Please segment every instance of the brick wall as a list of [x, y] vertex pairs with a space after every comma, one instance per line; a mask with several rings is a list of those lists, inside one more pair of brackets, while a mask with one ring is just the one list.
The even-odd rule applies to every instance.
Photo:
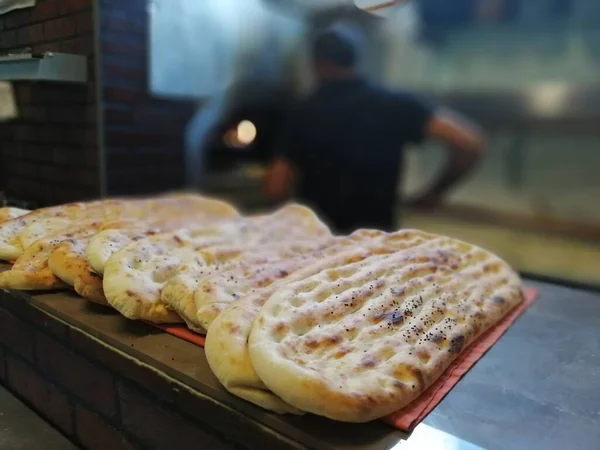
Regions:
[[35, 7], [12, 11], [0, 17], [0, 53], [15, 52], [29, 47], [35, 52], [51, 51], [87, 55], [89, 65], [89, 82], [85, 84], [73, 84], [50, 82], [15, 82], [14, 86], [21, 117], [16, 120], [0, 124], [1, 159], [0, 176], [0, 191], [4, 190], [11, 197], [35, 202], [42, 205], [96, 197], [99, 193], [100, 183], [98, 157], [94, 57], [93, 0], [39, 0]]
[[[233, 442], [243, 442], [252, 436], [242, 425], [232, 422], [214, 402], [201, 399], [172, 384], [152, 370], [99, 343], [88, 335], [57, 320], [23, 301], [0, 291], [0, 381], [65, 435], [84, 448], [95, 450], [131, 450], [135, 448], [148, 448], [165, 449], [172, 448], [241, 449], [245, 447]], [[264, 449], [281, 448], [254, 440]]]
[[178, 188], [184, 186], [183, 143], [184, 128], [195, 110], [191, 103], [156, 99], [149, 96], [147, 71], [149, 54], [148, 0], [100, 0], [99, 7], [102, 89], [102, 95], [106, 165], [106, 185], [108, 194], [128, 194], [149, 193]]

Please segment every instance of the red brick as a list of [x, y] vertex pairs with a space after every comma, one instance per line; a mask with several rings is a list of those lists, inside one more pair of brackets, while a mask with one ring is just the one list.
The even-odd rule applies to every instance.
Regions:
[[14, 351], [30, 361], [34, 361], [33, 338], [33, 328], [4, 309], [0, 309], [0, 342], [8, 348]]
[[28, 24], [30, 21], [31, 13], [29, 9], [18, 9], [10, 12], [4, 17], [4, 24], [6, 29], [15, 28]]
[[147, 59], [148, 53], [145, 43], [137, 46], [127, 42], [126, 43], [121, 40], [112, 41], [105, 38], [101, 42], [103, 54], [115, 57], [121, 57], [131, 64], [131, 63], [135, 62], [139, 64], [141, 63], [145, 64]]
[[103, 64], [103, 76], [108, 80], [117, 80], [121, 82], [125, 81], [137, 85], [145, 85], [146, 81], [146, 71], [140, 69], [120, 65], [114, 62], [108, 62]]
[[110, 88], [105, 88], [103, 91], [104, 99], [107, 101], [117, 103], [129, 103], [136, 100], [144, 98], [144, 94], [138, 90], [119, 88], [112, 87]]
[[22, 151], [22, 157], [28, 159], [35, 160], [41, 162], [52, 162], [52, 149], [47, 145], [25, 144], [24, 143]]
[[64, 106], [52, 108], [52, 112], [49, 118], [50, 118], [53, 123], [80, 124], [84, 124], [85, 120], [84, 108], [80, 106], [76, 105], [77, 106]]
[[44, 39], [44, 26], [41, 24], [36, 24], [17, 29], [17, 40], [19, 45], [24, 46], [28, 45], [42, 42]]
[[[36, 135], [37, 139], [35, 141], [41, 144], [50, 144], [50, 143], [59, 145], [65, 142], [65, 130], [60, 127], [56, 125], [50, 125], [43, 127], [39, 125], [36, 129]], [[53, 147], [48, 148], [48, 152], [53, 152]]]
[[26, 28], [21, 28], [17, 29], [17, 41], [18, 45], [23, 46], [25, 46], [31, 43], [30, 38], [30, 27], [24, 27]]
[[[10, 297], [4, 301], [7, 310], [8, 309], [17, 316], [26, 319], [29, 324], [50, 334], [64, 340], [67, 336], [67, 325], [60, 321], [50, 317], [47, 313], [40, 309], [31, 306], [30, 304], [19, 299], [13, 300]], [[43, 150], [47, 152], [47, 148]]]
[[83, 447], [89, 450], [104, 450], [108, 449], [115, 450], [133, 450], [135, 448], [120, 431], [116, 429], [109, 424], [101, 417], [81, 405], [77, 405], [75, 411], [75, 419], [76, 433], [79, 440]]
[[134, 120], [134, 112], [130, 109], [123, 109], [107, 108], [104, 112], [104, 117], [105, 121], [109, 123], [114, 124], [128, 125], [133, 124]]
[[59, 14], [63, 15], [87, 9], [91, 9], [93, 0], [60, 0], [59, 5]]
[[[5, 137], [3, 138], [0, 132], [0, 138], [7, 139], [3, 142], [3, 148], [4, 154], [7, 158], [11, 159], [16, 158], [24, 158], [25, 152], [24, 148], [25, 144], [18, 142], [14, 142]], [[0, 131], [2, 128], [0, 125]]]
[[95, 124], [97, 121], [97, 109], [95, 105], [90, 105], [92, 106], [86, 106], [85, 109], [85, 122], [89, 124]]
[[73, 434], [73, 409], [68, 398], [60, 389], [43, 378], [29, 365], [18, 360], [8, 354], [6, 359], [8, 384], [14, 391], [63, 432], [68, 435]]
[[33, 142], [36, 140], [37, 130], [35, 126], [29, 125], [15, 125], [15, 139], [22, 141]]
[[38, 168], [36, 163], [30, 161], [24, 160], [14, 160], [11, 166], [11, 171], [16, 175], [28, 178], [32, 178], [37, 176], [37, 170]]
[[[101, 345], [95, 340], [91, 338], [86, 334], [75, 329], [71, 331], [69, 338], [74, 349], [83, 354], [95, 360], [100, 361], [111, 370], [141, 386], [163, 400], [170, 401], [174, 399], [177, 395], [178, 388], [156, 372], [143, 365], [138, 364], [116, 352], [108, 347]], [[147, 324], [135, 322], [127, 325], [137, 328], [133, 332], [145, 332], [149, 329]]]
[[33, 51], [37, 53], [58, 52], [58, 43], [44, 43], [42, 44], [36, 44], [32, 46]]
[[77, 38], [66, 40], [60, 43], [59, 48], [60, 52], [69, 53], [90, 56], [94, 53], [94, 46], [92, 37], [77, 37]]
[[44, 35], [43, 31], [44, 29], [43, 24], [35, 24], [30, 27], [30, 42], [33, 43], [39, 43], [43, 41], [44, 39]]
[[65, 174], [66, 170], [60, 166], [55, 165], [39, 164], [38, 169], [37, 176], [42, 180], [50, 182], [61, 182]]
[[76, 14], [74, 18], [76, 25], [77, 34], [80, 35], [93, 32], [93, 20], [92, 11], [90, 10], [86, 11]]
[[33, 10], [31, 18], [33, 22], [40, 22], [45, 21], [49, 19], [55, 18], [58, 14], [58, 10], [57, 6], [58, 0], [47, 0], [38, 3]]
[[116, 394], [112, 374], [100, 366], [94, 365], [82, 356], [71, 351], [66, 347], [47, 335], [36, 331], [35, 338], [36, 353], [40, 369], [54, 378], [65, 387], [74, 393], [91, 407], [105, 415], [110, 416], [116, 414]]
[[66, 203], [83, 199], [81, 192], [78, 188], [71, 186], [56, 185], [52, 187], [52, 195], [55, 203]]
[[0, 345], [0, 379], [1, 381], [5, 381], [6, 377], [5, 358], [4, 349]]
[[144, 34], [147, 30], [146, 22], [142, 20], [136, 19], [136, 15], [130, 14], [111, 14], [109, 10], [101, 15], [101, 25], [104, 32], [112, 33], [116, 32], [137, 33]]
[[53, 41], [71, 37], [75, 34], [75, 25], [72, 19], [68, 17], [64, 17], [60, 18], [57, 18], [44, 23], [44, 33], [46, 40]]
[[186, 419], [182, 416], [157, 403], [155, 399], [147, 396], [133, 387], [120, 383], [118, 388], [122, 420], [125, 430], [133, 434], [146, 446], [154, 448], [171, 448], [175, 442], [182, 448], [195, 448], [201, 443], [202, 448], [214, 450], [234, 448], [209, 431], [201, 429], [198, 425]]
[[97, 144], [98, 137], [97, 134], [97, 129], [93, 126], [91, 127], [87, 127], [85, 128], [84, 137], [84, 143], [88, 146], [94, 145]]
[[[19, 105], [28, 104], [31, 102], [32, 97], [32, 93], [31, 84], [17, 83], [15, 85], [15, 89], [17, 101]], [[4, 40], [4, 35], [3, 38]]]
[[69, 170], [68, 174], [66, 178], [71, 183], [78, 186], [87, 187], [91, 187], [99, 185], [99, 174], [97, 170], [89, 168], [82, 168], [73, 169]]
[[29, 121], [38, 122], [44, 123], [47, 119], [46, 109], [40, 106], [22, 106], [20, 109], [20, 114], [22, 118]]
[[2, 38], [0, 41], [0, 47], [4, 49], [8, 49], [16, 47], [18, 45], [17, 32], [16, 30], [10, 30], [6, 31], [6, 30], [2, 32]]

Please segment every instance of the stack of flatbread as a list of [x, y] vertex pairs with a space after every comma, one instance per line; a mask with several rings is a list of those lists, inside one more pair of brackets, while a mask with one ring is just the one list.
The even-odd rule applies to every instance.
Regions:
[[369, 421], [399, 410], [423, 393], [463, 350], [522, 301], [520, 277], [503, 261], [483, 249], [446, 237], [413, 230], [386, 233], [375, 230], [359, 230], [349, 236], [334, 236], [310, 209], [292, 204], [265, 215], [243, 217], [229, 204], [192, 194], [174, 194], [150, 199], [113, 199], [41, 209], [0, 223], [0, 259], [15, 262], [10, 270], [0, 274], [0, 287], [19, 289], [73, 289], [85, 299], [112, 307], [127, 318], [159, 323], [183, 323], [195, 332], [206, 333], [206, 355], [211, 369], [229, 392], [263, 408], [280, 413], [311, 413], [350, 423]]

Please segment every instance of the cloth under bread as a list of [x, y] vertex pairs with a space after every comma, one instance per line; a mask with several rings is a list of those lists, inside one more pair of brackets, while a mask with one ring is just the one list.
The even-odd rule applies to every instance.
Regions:
[[[533, 288], [525, 288], [525, 301], [518, 306], [491, 329], [465, 350], [461, 356], [455, 360], [442, 376], [429, 389], [413, 402], [406, 407], [383, 418], [384, 422], [396, 428], [406, 432], [410, 432], [427, 417], [460, 380], [500, 339], [537, 299], [538, 291]], [[174, 336], [204, 348], [206, 337], [193, 332], [183, 325], [167, 326], [155, 324], [149, 324]]]

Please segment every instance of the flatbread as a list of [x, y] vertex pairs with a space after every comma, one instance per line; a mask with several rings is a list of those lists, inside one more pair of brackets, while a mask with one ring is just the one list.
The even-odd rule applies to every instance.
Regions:
[[116, 229], [103, 231], [93, 236], [86, 248], [86, 257], [92, 271], [102, 276], [107, 260], [115, 253], [129, 244], [142, 239], [160, 233], [152, 227], [148, 226], [143, 226], [129, 229], [115, 230]]
[[296, 271], [289, 276], [263, 288], [257, 289], [242, 297], [216, 316], [209, 326], [205, 344], [205, 353], [210, 367], [219, 380], [229, 392], [261, 407], [281, 414], [286, 413], [301, 414], [300, 410], [289, 405], [267, 388], [257, 375], [252, 365], [248, 350], [248, 340], [255, 318], [266, 301], [279, 289], [287, 284], [319, 273], [324, 270], [362, 260], [370, 256], [372, 252], [360, 246], [360, 239], [345, 239], [343, 242], [312, 254], [306, 259], [311, 261], [307, 266]]
[[[311, 210], [298, 205], [289, 205], [274, 213], [266, 216], [242, 219], [213, 227], [202, 227], [198, 229], [158, 235], [149, 237], [128, 245], [110, 257], [104, 268], [104, 291], [109, 303], [126, 317], [133, 319], [140, 319], [160, 323], [178, 323], [183, 320], [161, 300], [161, 292], [166, 283], [178, 272], [193, 267], [195, 271], [201, 271], [203, 267], [237, 257], [243, 250], [240, 245], [258, 247], [265, 244], [284, 241], [291, 236], [303, 235], [316, 237], [330, 235], [329, 231], [325, 225], [321, 223]], [[218, 261], [207, 261], [202, 253], [205, 248], [217, 246], [228, 246], [230, 250], [218, 252]]]
[[[217, 223], [237, 216], [237, 211], [230, 206], [222, 202], [210, 199], [206, 199], [195, 204], [190, 208], [181, 209], [177, 203], [167, 205], [159, 213], [154, 215], [147, 220], [133, 219], [121, 219], [107, 223], [103, 228], [117, 228], [103, 231], [100, 233], [120, 232], [124, 235], [142, 235], [173, 228], [178, 228], [184, 225]], [[86, 256], [86, 250], [94, 235], [77, 238], [73, 238], [63, 242], [54, 251], [50, 257], [49, 266], [53, 273], [68, 285], [74, 286], [76, 291], [85, 298], [96, 303], [108, 304], [103, 291], [102, 278], [92, 272]]]
[[73, 220], [66, 218], [54, 217], [52, 218], [44, 218], [36, 221], [23, 228], [18, 237], [21, 249], [25, 249], [30, 246], [36, 241], [50, 235], [56, 234], [68, 228], [73, 226]]
[[[212, 321], [229, 305], [252, 291], [268, 285], [279, 279], [284, 278], [294, 271], [312, 261], [314, 254], [334, 244], [336, 240], [330, 237], [324, 239], [318, 238], [306, 241], [284, 242], [258, 247], [246, 246], [238, 249], [234, 258], [222, 258], [218, 256], [219, 249], [207, 249], [201, 252], [204, 265], [200, 266], [194, 263], [180, 267], [175, 275], [168, 280], [161, 293], [161, 300], [180, 315], [191, 330], [204, 334]], [[219, 261], [218, 264], [207, 264], [206, 261]]]
[[[13, 261], [23, 254], [24, 247], [21, 241], [21, 233], [25, 232], [24, 238], [30, 245], [34, 237], [38, 239], [76, 225], [81, 220], [105, 220], [122, 217], [137, 218], [151, 217], [152, 215], [161, 213], [167, 205], [171, 205], [180, 210], [200, 204], [206, 203], [206, 198], [197, 195], [187, 194], [175, 194], [175, 195], [146, 199], [109, 199], [86, 203], [75, 203], [40, 209], [26, 215], [0, 224], [0, 260]], [[221, 202], [214, 202], [217, 208], [221, 208], [225, 205]], [[48, 219], [58, 219], [63, 220], [63, 229], [58, 225], [61, 221]], [[44, 224], [48, 224], [48, 229], [44, 231]], [[28, 229], [34, 223], [38, 224]]]
[[85, 249], [93, 234], [76, 238], [67, 239], [61, 242], [54, 250], [49, 257], [48, 265], [52, 273], [68, 285], [74, 286], [77, 276], [89, 271], [89, 266], [85, 257]]
[[26, 249], [22, 255], [17, 259], [10, 270], [0, 273], [0, 287], [21, 290], [46, 290], [61, 289], [67, 285], [54, 275], [47, 264], [51, 254], [64, 240], [72, 238], [79, 238], [91, 235], [102, 227], [103, 222], [97, 222], [87, 222], [60, 232], [56, 234], [39, 239]]
[[179, 323], [183, 320], [174, 312], [168, 309], [164, 303], [160, 301], [160, 294], [165, 283], [185, 261], [190, 265], [192, 261], [201, 266], [205, 264], [199, 251], [207, 246], [227, 242], [230, 224], [212, 227], [203, 227], [197, 230], [183, 230], [173, 233], [166, 233], [150, 236], [130, 244], [113, 254], [106, 263], [103, 276], [103, 288], [108, 303], [129, 319], [142, 319], [159, 323]]
[[19, 217], [23, 216], [31, 212], [31, 211], [23, 209], [12, 207], [2, 207], [0, 210], [0, 222], [7, 221]]
[[490, 253], [466, 243], [441, 236], [393, 254], [372, 256], [360, 262], [325, 271], [297, 282], [287, 284], [269, 298], [254, 321], [249, 341], [251, 362], [258, 376], [269, 389], [295, 408], [340, 421], [366, 422], [399, 410], [421, 395], [446, 369], [462, 350], [522, 301], [522, 287], [518, 275], [504, 262]]
[[[227, 390], [236, 395], [261, 407], [279, 413], [298, 413], [297, 409], [292, 407], [269, 390], [257, 375], [251, 363], [248, 348], [248, 341], [254, 319], [266, 301], [280, 288], [289, 283], [301, 280], [325, 270], [363, 260], [372, 255], [393, 253], [435, 238], [435, 236], [426, 233], [406, 232], [387, 233], [376, 230], [358, 230], [347, 238], [339, 239], [329, 247], [306, 257], [307, 266], [298, 270], [287, 277], [264, 288], [254, 290], [233, 303], [216, 317], [208, 329], [205, 348], [207, 358], [212, 370]], [[225, 285], [229, 284], [228, 280], [223, 280]]]
[[138, 241], [146, 237], [167, 232], [202, 227], [206, 224], [229, 220], [239, 217], [239, 213], [229, 204], [213, 199], [207, 198], [202, 202], [194, 207], [178, 211], [171, 211], [163, 209], [157, 216], [143, 224], [139, 223], [120, 229], [106, 230], [95, 235], [86, 247], [86, 257], [92, 271], [102, 276], [107, 261], [115, 253], [130, 243]]
[[0, 223], [0, 260], [9, 261], [13, 261], [23, 254], [23, 249], [19, 239], [19, 235], [24, 228], [40, 220], [57, 217], [60, 218], [73, 218], [83, 214], [81, 213], [90, 207], [83, 203], [72, 203], [65, 205], [40, 209], [20, 217]]
[[[267, 285], [278, 279], [286, 276], [306, 263], [304, 255], [334, 244], [336, 240], [332, 238], [329, 231], [318, 219], [312, 211], [294, 206], [285, 208], [271, 216], [260, 217], [249, 221], [249, 225], [245, 232], [246, 237], [242, 239], [243, 245], [236, 249], [230, 247], [226, 249], [217, 248], [202, 250], [202, 262], [210, 262], [200, 266], [193, 260], [179, 267], [175, 275], [168, 280], [161, 293], [161, 300], [182, 317], [190, 329], [203, 334], [217, 314], [225, 308], [225, 304], [234, 301], [251, 289]], [[225, 262], [218, 254], [223, 251], [236, 253], [235, 258], [227, 257]], [[219, 264], [211, 263], [218, 260]]]
[[75, 291], [82, 297], [91, 302], [105, 306], [110, 306], [104, 293], [102, 277], [92, 272], [89, 271], [83, 272], [75, 278], [74, 287]]

